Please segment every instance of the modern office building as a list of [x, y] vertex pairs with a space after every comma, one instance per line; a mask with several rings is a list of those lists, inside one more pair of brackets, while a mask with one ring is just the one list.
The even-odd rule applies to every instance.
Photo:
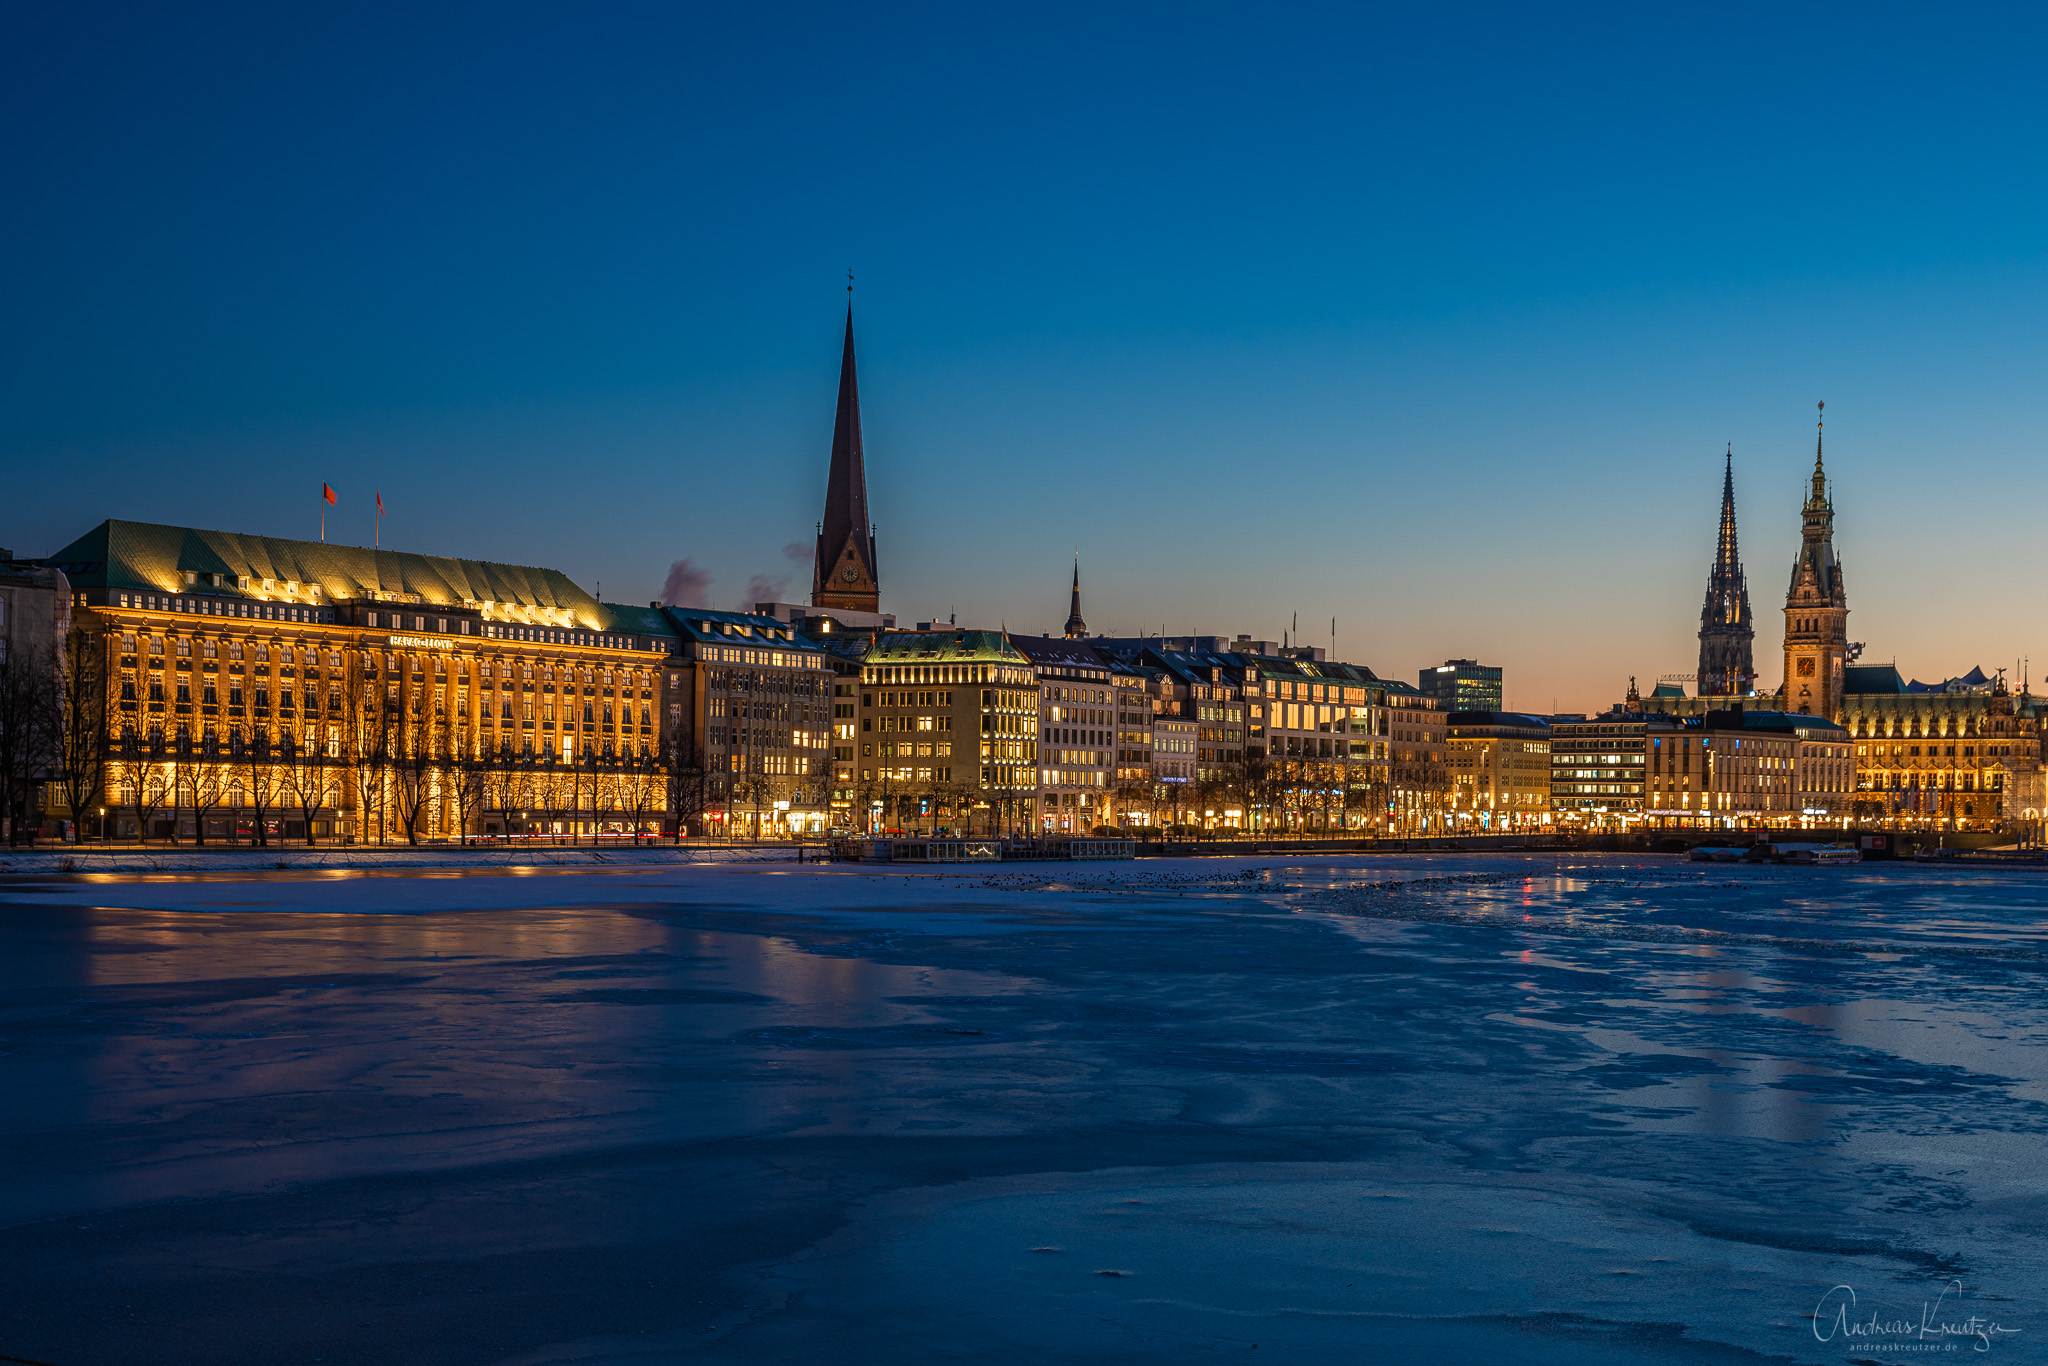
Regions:
[[1442, 711], [1500, 711], [1503, 706], [1502, 670], [1498, 667], [1484, 666], [1471, 659], [1452, 659], [1441, 665], [1420, 670], [1418, 689], [1425, 695], [1432, 698]]
[[1555, 821], [1591, 828], [1624, 828], [1640, 820], [1645, 809], [1645, 716], [1639, 712], [1617, 711], [1579, 721], [1553, 721], [1551, 728], [1551, 808]]

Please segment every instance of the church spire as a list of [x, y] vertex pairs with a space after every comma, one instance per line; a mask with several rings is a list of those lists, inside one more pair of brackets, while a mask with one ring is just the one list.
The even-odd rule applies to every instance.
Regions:
[[1076, 553], [1073, 575], [1070, 615], [1064, 626], [1064, 635], [1071, 640], [1086, 636], [1086, 624], [1082, 617], [1078, 571], [1078, 553]]
[[1741, 572], [1737, 539], [1737, 526], [1732, 477], [1732, 442], [1725, 455], [1724, 484], [1716, 562], [1717, 574], [1740, 576]]
[[844, 338], [842, 364], [824, 510], [816, 549], [812, 602], [814, 606], [868, 612], [879, 610], [879, 575], [866, 492], [851, 303], [849, 299]]
[[1696, 685], [1700, 696], [1733, 696], [1748, 693], [1753, 677], [1753, 630], [1745, 577], [1740, 560], [1732, 476], [1732, 443], [1725, 456], [1723, 493], [1717, 548], [1703, 604], [1699, 633], [1700, 648]]

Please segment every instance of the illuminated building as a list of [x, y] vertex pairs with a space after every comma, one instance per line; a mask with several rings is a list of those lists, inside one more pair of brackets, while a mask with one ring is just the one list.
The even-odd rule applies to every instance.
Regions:
[[1494, 831], [1528, 829], [1548, 824], [1551, 782], [1550, 725], [1539, 717], [1493, 711], [1453, 711], [1445, 717], [1446, 766], [1451, 780], [1451, 817], [1460, 827]]
[[681, 625], [666, 610], [601, 603], [554, 569], [112, 520], [48, 558], [72, 580], [77, 617], [101, 640], [110, 690], [108, 803], [113, 834], [420, 840], [478, 834], [583, 834], [656, 829], [677, 805], [676, 772], [718, 766], [713, 798], [730, 792], [735, 776], [784, 776], [822, 752], [823, 721], [798, 723], [787, 688], [774, 693], [778, 724], [753, 726], [745, 741], [721, 740], [713, 708], [734, 676], [816, 678], [820, 707], [828, 674], [820, 652], [771, 619], [697, 612]]
[[858, 651], [857, 671], [840, 682], [859, 697], [837, 699], [835, 707], [855, 711], [858, 741], [833, 740], [839, 751], [859, 750], [851, 761], [834, 758], [835, 790], [846, 791], [844, 817], [856, 829], [1018, 834], [1031, 831], [1039, 786], [1039, 684], [1031, 661], [1004, 632], [954, 629], [877, 634]]
[[1441, 665], [1422, 669], [1419, 674], [1419, 691], [1435, 700], [1438, 707], [1445, 712], [1462, 711], [1499, 712], [1503, 705], [1503, 672], [1499, 667], [1484, 666], [1471, 659], [1452, 659]]

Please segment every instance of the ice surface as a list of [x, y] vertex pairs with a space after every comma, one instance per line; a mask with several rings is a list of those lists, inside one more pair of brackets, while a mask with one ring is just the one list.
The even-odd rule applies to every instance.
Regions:
[[1853, 1285], [1859, 1322], [1998, 1320], [1988, 1357], [2047, 1361], [2043, 1229], [2048, 1213], [2048, 1052], [2043, 1051], [2048, 884], [2026, 869], [1710, 867], [1657, 858], [1520, 856], [1195, 860], [912, 871], [784, 864], [382, 874], [345, 870], [0, 880], [6, 1310], [0, 1352], [58, 1362], [1184, 1361], [1664, 1362], [1897, 1360], [1946, 1343], [1885, 1330], [1846, 1342], [1825, 1297]]

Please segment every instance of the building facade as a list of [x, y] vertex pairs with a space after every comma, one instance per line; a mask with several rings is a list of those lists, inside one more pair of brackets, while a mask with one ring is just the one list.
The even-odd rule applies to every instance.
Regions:
[[1856, 781], [1855, 755], [1847, 729], [1821, 718], [1778, 712], [1725, 708], [1695, 718], [1651, 717], [1647, 729], [1645, 818], [1658, 826], [1795, 828], [1819, 829], [1845, 826], [1853, 815]]
[[98, 647], [108, 685], [106, 799], [114, 837], [420, 839], [541, 833], [575, 835], [649, 829], [671, 805], [662, 765], [674, 630], [594, 599], [555, 570], [110, 520], [50, 558], [73, 582], [73, 614]]
[[1445, 716], [1447, 766], [1451, 776], [1450, 820], [1453, 828], [1486, 831], [1519, 831], [1548, 826], [1551, 776], [1550, 725], [1539, 717], [1488, 711], [1456, 711]]
[[858, 705], [838, 699], [858, 712], [858, 755], [853, 763], [834, 762], [853, 777], [844, 780], [849, 828], [868, 831], [975, 834], [1020, 834], [1032, 831], [1039, 806], [1039, 685], [1033, 665], [1004, 632], [961, 629], [878, 634], [861, 650], [857, 670]]
[[1641, 713], [1618, 711], [1580, 721], [1554, 720], [1551, 729], [1551, 807], [1555, 820], [1588, 828], [1621, 829], [1640, 820], [1645, 809], [1645, 757], [1647, 718]]
[[1038, 726], [1038, 830], [1047, 833], [1082, 833], [1107, 822], [1108, 796], [1116, 781], [1116, 688], [1111, 660], [1080, 640], [1020, 636], [1011, 638], [1014, 647], [1029, 661], [1036, 675], [1039, 707]]
[[652, 635], [665, 627], [669, 638], [667, 717], [671, 763], [704, 773], [703, 789], [694, 811], [682, 813], [692, 833], [747, 837], [820, 833], [830, 825], [828, 796], [835, 676], [824, 648], [774, 617], [696, 609], [652, 606], [639, 614], [614, 606], [614, 617]]

